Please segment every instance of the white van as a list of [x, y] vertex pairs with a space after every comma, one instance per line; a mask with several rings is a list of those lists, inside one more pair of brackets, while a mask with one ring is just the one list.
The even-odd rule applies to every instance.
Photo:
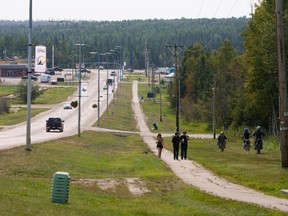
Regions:
[[41, 78], [40, 79], [41, 83], [49, 83], [51, 80], [51, 75], [47, 74], [41, 74]]

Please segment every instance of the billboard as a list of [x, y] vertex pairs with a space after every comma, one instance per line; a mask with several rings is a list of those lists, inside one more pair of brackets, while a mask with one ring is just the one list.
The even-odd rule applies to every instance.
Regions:
[[46, 46], [38, 45], [35, 48], [35, 69], [34, 67], [35, 72], [40, 73], [45, 73], [46, 71], [47, 66], [46, 63]]

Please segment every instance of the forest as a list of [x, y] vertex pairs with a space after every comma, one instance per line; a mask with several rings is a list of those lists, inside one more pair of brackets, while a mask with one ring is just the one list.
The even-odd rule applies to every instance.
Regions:
[[[246, 28], [247, 18], [241, 18], [217, 19], [184, 19], [161, 20], [157, 19], [149, 20], [100, 21], [72, 21], [59, 23], [44, 21], [34, 21], [32, 29], [32, 40], [35, 45], [45, 45], [47, 48], [48, 66], [51, 66], [52, 50], [52, 46], [54, 46], [55, 65], [66, 68], [69, 65], [74, 64], [78, 55], [78, 47], [74, 45], [80, 43], [82, 37], [83, 49], [84, 62], [95, 62], [95, 55], [91, 56], [88, 52], [94, 52], [103, 53], [108, 52], [116, 46], [122, 47], [121, 52], [121, 57], [126, 63], [127, 67], [132, 67], [135, 69], [141, 69], [145, 68], [144, 53], [146, 48], [149, 55], [149, 62], [156, 66], [167, 66], [171, 67], [173, 63], [172, 53], [166, 46], [177, 43], [187, 47], [196, 42], [206, 45], [204, 50], [211, 51], [220, 47], [224, 39], [229, 39], [239, 54], [244, 52], [242, 35], [241, 32]], [[15, 56], [22, 58], [26, 58], [27, 54], [28, 32], [28, 21], [8, 21], [2, 20], [0, 23], [0, 49], [5, 50], [6, 57], [12, 58]], [[0, 58], [4, 58], [3, 54]], [[72, 26], [71, 22], [75, 23]], [[118, 59], [120, 54], [118, 52]]]
[[[39, 44], [46, 45], [48, 49], [48, 62], [51, 58], [51, 47], [55, 46], [55, 65], [62, 67], [67, 67], [77, 62], [78, 49], [75, 45], [81, 37], [85, 45], [83, 49], [84, 62], [95, 62], [95, 56], [90, 56], [89, 51], [108, 52], [117, 46], [121, 47], [118, 58], [126, 62], [126, 67], [132, 67], [136, 69], [145, 69], [145, 52], [149, 56], [149, 64], [156, 66], [174, 66], [173, 50], [169, 49], [169, 45], [177, 44], [177, 75], [169, 88], [169, 100], [172, 109], [176, 109], [177, 77], [180, 81], [180, 97], [181, 116], [188, 122], [207, 122], [212, 126], [212, 107], [215, 107], [216, 129], [242, 129], [246, 127], [253, 129], [259, 124], [266, 132], [275, 134], [279, 132], [279, 121], [278, 74], [276, 36], [276, 21], [275, 4], [273, 0], [264, 0], [258, 4], [251, 18], [207, 19], [141, 20], [132, 20], [110, 22], [72, 21], [78, 26], [81, 36], [70, 23], [52, 23], [48, 21], [33, 21], [33, 44]], [[2, 20], [0, 24], [0, 46], [8, 57], [18, 56], [24, 58], [27, 54], [27, 44], [28, 22], [10, 21]], [[288, 25], [288, 1], [283, 2], [285, 32]], [[288, 52], [288, 35], [285, 34], [285, 51]]]

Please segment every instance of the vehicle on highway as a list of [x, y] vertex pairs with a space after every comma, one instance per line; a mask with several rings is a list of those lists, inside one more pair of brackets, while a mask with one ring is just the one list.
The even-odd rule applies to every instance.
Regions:
[[72, 109], [71, 103], [69, 102], [65, 102], [63, 106], [64, 109]]
[[50, 132], [50, 130], [60, 130], [58, 131], [63, 132], [64, 128], [64, 120], [60, 119], [62, 118], [55, 117], [57, 118], [53, 117], [51, 117], [47, 120], [46, 121], [46, 132]]
[[117, 75], [116, 71], [112, 71], [110, 74], [110, 76], [117, 76]]
[[55, 75], [55, 72], [53, 68], [48, 68], [45, 73], [51, 75]]
[[51, 80], [51, 75], [47, 74], [41, 74], [40, 79], [41, 83], [49, 83]]
[[107, 90], [108, 88], [107, 84], [106, 86], [105, 84], [103, 87], [103, 90]]
[[[38, 80], [38, 77], [36, 76], [31, 76], [31, 80], [36, 81]], [[28, 78], [28, 76], [24, 76], [20, 79], [25, 80], [29, 79]]]
[[91, 73], [91, 71], [86, 68], [82, 69], [81, 68], [81, 73], [85, 72], [86, 73]]
[[54, 67], [54, 69], [53, 67], [54, 71], [62, 72], [64, 70], [62, 68], [58, 67]]
[[106, 85], [112, 85], [114, 82], [114, 80], [112, 79], [107, 79], [106, 81]]

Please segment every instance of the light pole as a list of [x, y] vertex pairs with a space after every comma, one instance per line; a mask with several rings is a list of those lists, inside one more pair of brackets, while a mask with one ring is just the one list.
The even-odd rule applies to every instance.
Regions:
[[[117, 46], [112, 50], [109, 51], [114, 52], [117, 57], [119, 60], [120, 70], [120, 75], [118, 75], [119, 78], [117, 79], [121, 80], [123, 78], [122, 75], [123, 77], [122, 73], [123, 75], [122, 69], [121, 56], [121, 52], [120, 54], [119, 48], [116, 48], [120, 46], [118, 46]], [[119, 55], [119, 59], [118, 57], [118, 53]]]
[[78, 102], [79, 100], [78, 111], [78, 137], [80, 137], [81, 131], [81, 97], [81, 50], [83, 45], [82, 35], [80, 30], [77, 25], [73, 22], [65, 20], [59, 20], [61, 21], [53, 20], [49, 20], [49, 22], [66, 23], [64, 22], [69, 23], [73, 25], [78, 33], [80, 41], [80, 44], [75, 44], [79, 46], [79, 62], [78, 71], [78, 75], [79, 87], [78, 85], [79, 90], [78, 97], [79, 97]]
[[88, 52], [93, 55], [96, 54], [98, 54], [98, 61], [97, 59], [98, 63], [98, 106], [97, 104], [98, 112], [98, 117], [97, 126], [100, 127], [100, 56], [104, 54], [105, 53], [92, 52]]
[[32, 88], [31, 80], [32, 68], [31, 70], [32, 60], [32, 0], [30, 0], [29, 11], [29, 26], [28, 45], [28, 76], [27, 95], [27, 117], [26, 136], [26, 149], [27, 151], [31, 151], [31, 86]]
[[[113, 84], [113, 104], [115, 101], [115, 76], [112, 77], [114, 77], [113, 80], [114, 81]], [[112, 57], [114, 64], [118, 65], [116, 64], [118, 64], [116, 60], [115, 62], [115, 59], [113, 55], [113, 53], [106, 53]]]

